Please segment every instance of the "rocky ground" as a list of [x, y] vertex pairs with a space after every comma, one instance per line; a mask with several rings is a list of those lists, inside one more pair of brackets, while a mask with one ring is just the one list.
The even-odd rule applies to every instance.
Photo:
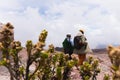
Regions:
[[[104, 74], [108, 74], [111, 75], [110, 68], [111, 64], [106, 51], [96, 51], [92, 54], [87, 54], [87, 58], [89, 56], [93, 56], [93, 57], [98, 59], [100, 61], [99, 66], [101, 68], [101, 72], [100, 73], [97, 77], [97, 80], [103, 80]], [[9, 80], [9, 74], [6, 68], [4, 67], [0, 67], [0, 80]], [[81, 78], [79, 72], [76, 68], [77, 67], [73, 67], [73, 68], [70, 75], [72, 80], [81, 80]]]

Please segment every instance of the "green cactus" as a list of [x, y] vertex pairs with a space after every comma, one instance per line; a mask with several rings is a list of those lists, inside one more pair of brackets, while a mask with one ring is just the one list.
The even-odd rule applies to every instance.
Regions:
[[120, 48], [118, 47], [114, 47], [110, 45], [107, 47], [108, 53], [108, 55], [110, 59], [112, 64], [111, 67], [111, 71], [113, 75], [112, 74], [112, 79], [115, 80], [120, 80]]
[[56, 73], [58, 80], [63, 80], [62, 71], [63, 67], [57, 67], [56, 72]]
[[53, 53], [54, 53], [54, 47], [52, 43], [50, 46], [49, 44], [49, 48], [47, 52], [50, 53], [48, 52]]
[[[78, 61], [76, 59], [70, 60], [69, 61], [69, 56], [61, 52], [56, 52], [54, 49], [54, 48], [53, 44], [49, 45], [49, 49], [47, 50], [44, 49], [45, 43], [46, 37], [47, 39], [48, 32], [45, 30], [44, 30], [41, 32], [37, 43], [35, 44], [30, 40], [29, 39], [26, 43], [25, 49], [27, 52], [27, 60], [23, 63], [22, 59], [19, 55], [19, 53], [23, 48], [20, 41], [15, 41], [13, 40], [15, 39], [10, 37], [15, 34], [13, 32], [14, 27], [9, 23], [7, 23], [0, 32], [3, 36], [0, 43], [0, 49], [2, 52], [3, 58], [0, 62], [0, 66], [5, 66], [8, 70], [10, 74], [10, 80], [44, 80], [68, 80], [69, 78], [69, 73], [72, 67], [76, 65]], [[35, 69], [34, 70], [30, 70], [30, 68], [33, 64], [35, 67]], [[66, 76], [68, 77], [65, 77]]]
[[39, 42], [43, 42], [44, 43], [48, 33], [46, 30], [43, 30], [40, 35], [39, 38]]
[[112, 78], [114, 80], [120, 80], [120, 66], [118, 66], [112, 65], [111, 68], [112, 70], [111, 71], [113, 75]]
[[103, 80], [110, 80], [110, 75], [108, 74], [104, 74], [104, 76]]
[[84, 62], [83, 65], [80, 66], [80, 75], [81, 75], [83, 80], [87, 80], [92, 79], [93, 80], [97, 80], [96, 76], [97, 76], [99, 72], [100, 74], [100, 68], [98, 68], [98, 60], [94, 60], [91, 56], [90, 58], [89, 56], [88, 61]]

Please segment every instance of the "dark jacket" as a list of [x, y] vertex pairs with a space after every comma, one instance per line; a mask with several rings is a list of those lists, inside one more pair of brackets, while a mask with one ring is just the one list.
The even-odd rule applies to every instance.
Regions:
[[73, 46], [71, 42], [67, 40], [67, 39], [66, 37], [62, 44], [64, 49], [65, 54], [68, 54], [66, 53], [71, 54], [73, 53]]

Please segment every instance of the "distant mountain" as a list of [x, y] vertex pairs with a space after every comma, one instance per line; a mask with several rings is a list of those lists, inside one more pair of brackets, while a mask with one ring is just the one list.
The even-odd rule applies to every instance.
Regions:
[[[107, 51], [106, 48], [101, 48], [97, 49], [92, 49], [93, 53], [103, 53]], [[56, 47], [55, 49], [56, 51], [60, 51], [63, 52], [63, 48], [61, 47]]]
[[[107, 48], [108, 45], [110, 45], [110, 44], [100, 44], [98, 45], [97, 45], [96, 49]], [[112, 44], [111, 45], [116, 46], [120, 46], [120, 45], [115, 43], [110, 43]]]
[[55, 47], [56, 52], [57, 51], [59, 51], [63, 52], [64, 51], [62, 47]]
[[103, 53], [107, 52], [106, 48], [101, 48], [97, 49], [92, 49], [93, 53]]
[[96, 46], [96, 49], [106, 48], [108, 45], [106, 44], [100, 44]]

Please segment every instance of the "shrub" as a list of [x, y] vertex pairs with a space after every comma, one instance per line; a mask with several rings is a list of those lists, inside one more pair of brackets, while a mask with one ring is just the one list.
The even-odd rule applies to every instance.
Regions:
[[87, 62], [86, 60], [83, 64], [83, 65], [80, 66], [80, 75], [81, 75], [83, 80], [88, 80], [92, 79], [93, 80], [97, 80], [96, 76], [97, 76], [99, 72], [100, 74], [100, 68], [98, 68], [98, 60], [93, 59], [93, 57], [89, 57]]
[[110, 58], [112, 64], [111, 68], [112, 70], [111, 71], [113, 75], [112, 78], [113, 76], [113, 80], [120, 80], [120, 48], [118, 47], [114, 47], [109, 45], [107, 48], [109, 58]]
[[[65, 53], [57, 52], [54, 50], [54, 46], [52, 44], [50, 45], [48, 50], [44, 50], [45, 42], [45, 41], [47, 37], [48, 32], [45, 30], [44, 30], [41, 32], [37, 43], [35, 44], [30, 40], [27, 41], [26, 44], [25, 48], [27, 52], [27, 59], [23, 64], [21, 57], [20, 58], [19, 53], [23, 48], [20, 41], [14, 41], [14, 39], [10, 38], [12, 37], [10, 36], [15, 34], [12, 32], [14, 28], [10, 23], [8, 23], [4, 26], [2, 27], [5, 29], [1, 30], [0, 31], [0, 32], [2, 35], [3, 36], [1, 41], [0, 44], [0, 49], [2, 52], [2, 60], [0, 61], [0, 65], [6, 67], [8, 70], [10, 74], [10, 80], [44, 80], [65, 80], [69, 79], [69, 77], [68, 75], [71, 69], [75, 64], [76, 66], [76, 60], [69, 60], [69, 56], [64, 54]], [[35, 69], [34, 70], [30, 70], [30, 68], [33, 64], [35, 67]]]

